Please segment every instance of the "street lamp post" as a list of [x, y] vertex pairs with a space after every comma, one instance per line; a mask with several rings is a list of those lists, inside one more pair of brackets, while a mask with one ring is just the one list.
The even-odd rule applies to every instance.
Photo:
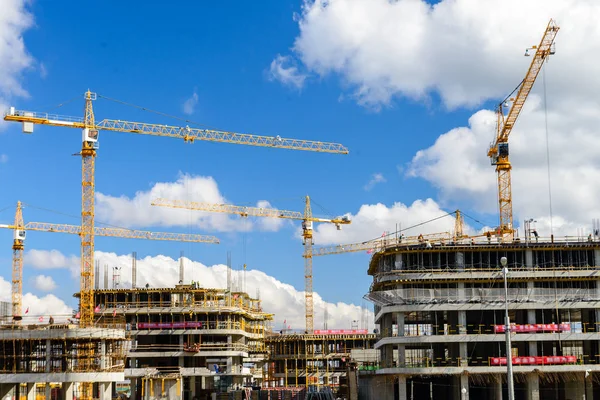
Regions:
[[506, 348], [507, 369], [507, 373], [508, 393], [509, 400], [514, 400], [514, 386], [512, 364], [512, 355], [510, 331], [510, 322], [508, 308], [508, 289], [507, 276], [508, 272], [507, 263], [507, 257], [501, 257], [500, 262], [502, 266], [503, 277], [504, 279], [505, 303], [505, 326]]

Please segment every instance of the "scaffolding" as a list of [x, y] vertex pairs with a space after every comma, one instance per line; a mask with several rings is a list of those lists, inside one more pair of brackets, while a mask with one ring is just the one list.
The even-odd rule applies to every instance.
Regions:
[[347, 365], [352, 361], [359, 361], [360, 365], [376, 362], [377, 352], [373, 350], [377, 335], [364, 333], [330, 334], [302, 334], [281, 332], [280, 334], [273, 334], [267, 337], [266, 341], [269, 357], [268, 379], [265, 385], [272, 387], [289, 387], [317, 389], [324, 388], [331, 388], [339, 395], [347, 394]]

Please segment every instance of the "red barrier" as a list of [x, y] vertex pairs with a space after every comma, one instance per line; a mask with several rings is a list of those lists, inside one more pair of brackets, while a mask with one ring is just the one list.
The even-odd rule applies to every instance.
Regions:
[[[526, 333], [549, 332], [563, 332], [571, 330], [570, 324], [566, 323], [556, 324], [527, 324], [521, 325], [511, 324], [510, 331], [516, 333]], [[494, 325], [494, 333], [505, 333], [505, 325]]]
[[174, 329], [197, 328], [202, 328], [203, 324], [202, 322], [195, 322], [189, 321], [191, 322], [185, 322], [163, 323], [137, 323], [137, 329]]
[[[577, 356], [540, 356], [534, 357], [526, 356], [524, 357], [513, 357], [512, 360], [513, 365], [534, 365], [567, 364], [573, 364], [577, 362]], [[503, 366], [507, 364], [507, 360], [506, 357], [491, 357], [490, 360], [490, 366]]]
[[324, 335], [343, 334], [368, 334], [368, 330], [364, 329], [360, 329], [358, 330], [314, 330], [314, 334], [319, 335]]

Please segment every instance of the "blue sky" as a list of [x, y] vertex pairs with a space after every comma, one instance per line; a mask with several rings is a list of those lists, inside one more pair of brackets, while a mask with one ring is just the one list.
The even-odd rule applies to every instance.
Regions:
[[[340, 55], [347, 62], [341, 67], [322, 54], [332, 48], [343, 48], [344, 33], [320, 32], [321, 22], [302, 9], [300, 0], [222, 3], [188, 2], [183, 8], [167, 6], [162, 2], [85, 3], [64, 0], [59, 7], [48, 0], [37, 0], [27, 7], [36, 24], [23, 31], [23, 43], [32, 61], [15, 75], [28, 97], [7, 89], [3, 101], [22, 109], [82, 116], [84, 92], [88, 88], [98, 94], [200, 123], [204, 127], [240, 132], [342, 143], [350, 149], [350, 155], [334, 155], [198, 142], [191, 145], [173, 139], [101, 132], [97, 162], [96, 191], [108, 196], [134, 198], [137, 192], [149, 191], [157, 182], [174, 182], [183, 174], [215, 178], [220, 194], [232, 203], [253, 205], [264, 199], [277, 208], [302, 211], [302, 197], [309, 193], [316, 203], [314, 213], [321, 216], [359, 213], [360, 206], [381, 203], [390, 210], [397, 201], [409, 207], [415, 200], [432, 198], [437, 206], [406, 220], [392, 220], [379, 216], [365, 216], [352, 235], [325, 241], [329, 243], [371, 239], [373, 232], [393, 229], [396, 223], [410, 224], [417, 217], [433, 217], [458, 208], [489, 225], [496, 224], [493, 168], [485, 166], [485, 146], [480, 146], [468, 154], [474, 161], [461, 170], [480, 165], [485, 182], [478, 192], [461, 192], [461, 185], [447, 186], [448, 179], [423, 172], [426, 165], [444, 166], [434, 148], [425, 164], [410, 163], [420, 150], [431, 149], [439, 136], [460, 127], [488, 118], [486, 111], [515, 86], [525, 72], [529, 61], [522, 58], [523, 43], [537, 42], [547, 21], [546, 14], [502, 42], [507, 60], [494, 65], [495, 52], [474, 55], [472, 75], [457, 65], [449, 83], [438, 70], [429, 71], [428, 83], [420, 83], [418, 62], [431, 62], [417, 57], [411, 67], [397, 73], [381, 54], [363, 54], [373, 62], [357, 63], [369, 40]], [[75, 224], [79, 223], [81, 159], [71, 155], [81, 149], [79, 130], [37, 126], [34, 135], [22, 135], [18, 124], [5, 124], [0, 133], [0, 153], [8, 158], [1, 165], [0, 222], [11, 222], [17, 199], [29, 205], [24, 211], [25, 220]], [[221, 245], [194, 245], [98, 238], [96, 249], [121, 255], [136, 251], [140, 257], [163, 255], [177, 258], [182, 249], [191, 258], [207, 265], [225, 263], [228, 250], [237, 269], [243, 262], [301, 290], [304, 284], [302, 250], [296, 225], [285, 225], [276, 232], [226, 232], [163, 224], [134, 227], [142, 229], [211, 234], [221, 238]], [[365, 253], [315, 258], [314, 289], [327, 301], [360, 304], [371, 283], [366, 271], [369, 258]], [[181, 125], [178, 121], [99, 98], [94, 104], [97, 120], [105, 118]], [[60, 288], [54, 293], [70, 305], [78, 284], [67, 269], [25, 269], [24, 290], [36, 292], [32, 279], [41, 273], [52, 276]], [[66, 255], [79, 255], [79, 238], [47, 233], [30, 232], [27, 249], [57, 250]], [[284, 56], [289, 72], [305, 78], [301, 87], [285, 84], [281, 76], [273, 75], [271, 65], [278, 55]], [[10, 280], [11, 231], [0, 232], [2, 277]], [[494, 64], [491, 73], [506, 71], [488, 86], [476, 82], [481, 69]], [[197, 101], [190, 115], [184, 113], [184, 103], [196, 93]], [[373, 174], [382, 174], [386, 181], [365, 189]], [[323, 49], [315, 49], [311, 36], [322, 34]], [[456, 58], [458, 64], [465, 50], [458, 37]], [[492, 140], [490, 127], [480, 135], [484, 144]], [[560, 209], [565, 222], [581, 220]], [[366, 102], [360, 94], [361, 85], [371, 90]], [[456, 165], [466, 160], [460, 148], [456, 151]], [[448, 137], [450, 144], [460, 147], [463, 139]], [[381, 90], [392, 93], [391, 99], [376, 96]], [[319, 18], [338, 12], [333, 6]], [[376, 229], [364, 229], [372, 217]], [[428, 24], [432, 35], [437, 35], [436, 24]], [[560, 14], [562, 3], [551, 6]], [[127, 227], [127, 221], [109, 221]], [[454, 65], [451, 58], [437, 60]], [[519, 33], [519, 43], [509, 43]], [[528, 208], [518, 216], [533, 214]], [[486, 16], [493, 7], [482, 7]], [[410, 34], [397, 42], [411, 41]], [[478, 230], [482, 225], [467, 221]], [[545, 217], [545, 210], [533, 215]], [[476, 197], [485, 198], [485, 207]], [[463, 94], [474, 100], [461, 100]]]

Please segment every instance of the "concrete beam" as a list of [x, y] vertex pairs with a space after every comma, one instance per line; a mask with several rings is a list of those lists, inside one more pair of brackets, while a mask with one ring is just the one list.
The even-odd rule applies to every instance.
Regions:
[[[398, 280], [418, 281], [437, 280], [458, 281], [467, 279], [476, 280], [503, 279], [501, 272], [495, 271], [487, 271], [483, 272], [471, 271], [462, 272], [458, 270], [455, 272], [406, 272], [398, 271], [398, 273], [387, 273], [380, 278], [377, 282], [382, 282]], [[518, 279], [530, 279], [532, 280], [545, 278], [562, 279], [585, 278], [596, 279], [600, 277], [600, 268], [595, 269], [589, 269], [583, 270], [579, 269], [575, 269], [571, 271], [565, 270], [556, 271], [548, 270], [529, 270], [525, 271], [511, 270], [510, 273], [511, 278]]]
[[177, 357], [181, 356], [192, 357], [247, 357], [249, 352], [239, 351], [202, 351], [202, 350], [197, 353], [192, 353], [179, 351], [153, 352], [141, 352], [137, 351], [128, 353], [127, 357], [144, 358], [169, 357]]
[[40, 329], [4, 330], [0, 330], [0, 341], [5, 340], [16, 340], [14, 339], [25, 340], [29, 339], [33, 340], [52, 339], [58, 340], [79, 339], [83, 338], [88, 339], [106, 339], [125, 340], [125, 330], [116, 329], [94, 328], [74, 328], [72, 329]]
[[[410, 376], [415, 375], [459, 375], [466, 372], [469, 374], [506, 374], [506, 366], [495, 367], [485, 366], [469, 366], [467, 367], [441, 367], [419, 368], [383, 368], [375, 371], [375, 375], [406, 375]], [[542, 365], [520, 366], [513, 366], [513, 373], [533, 373], [536, 369], [541, 373], [566, 373], [570, 372], [577, 373], [583, 373], [587, 370], [594, 372], [600, 372], [600, 365], [587, 364], [583, 365]]]
[[[488, 303], [435, 303], [392, 305], [382, 307], [375, 317], [375, 321], [378, 321], [384, 314], [401, 312], [448, 311], [462, 311], [499, 310], [504, 310], [504, 302], [492, 302]], [[525, 302], [523, 303], [509, 303], [509, 309], [514, 310], [543, 309], [556, 309], [557, 305], [556, 302], [548, 302], [544, 303], [532, 302]], [[558, 307], [572, 309], [578, 308], [585, 309], [596, 309], [600, 308], [600, 301], [594, 301], [584, 302], [580, 301], [572, 302], [566, 302], [558, 301]]]
[[28, 383], [47, 382], [104, 382], [123, 381], [125, 377], [123, 372], [99, 372], [97, 373], [32, 373], [10, 374], [0, 374], [0, 384]]
[[[400, 336], [383, 338], [376, 342], [375, 349], [388, 344], [410, 344], [433, 343], [458, 343], [501, 342], [505, 342], [505, 336], [503, 332], [502, 334], [475, 334], [433, 335], [411, 336]], [[524, 333], [514, 334], [510, 337], [512, 342], [533, 342], [566, 340], [571, 341], [581, 341], [600, 340], [600, 332], [592, 333]]]
[[264, 336], [260, 334], [249, 333], [242, 330], [228, 329], [177, 329], [173, 330], [169, 329], [140, 329], [138, 330], [130, 330], [129, 332], [131, 336], [146, 335], [154, 336], [155, 335], [189, 335], [195, 334], [210, 335], [226, 335], [241, 336], [250, 338], [259, 339]]

